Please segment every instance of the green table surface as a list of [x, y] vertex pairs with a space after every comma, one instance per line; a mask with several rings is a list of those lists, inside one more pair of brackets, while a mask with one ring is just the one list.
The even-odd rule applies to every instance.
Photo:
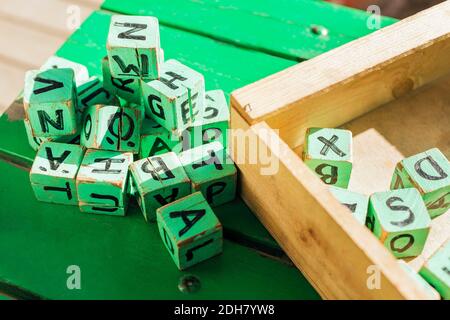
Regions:
[[[75, 207], [41, 203], [35, 200], [28, 179], [28, 170], [36, 153], [29, 147], [22, 121], [22, 108], [18, 101], [0, 119], [0, 176], [0, 291], [21, 298], [80, 299], [157, 299], [240, 299], [319, 299], [318, 295], [302, 275], [284, 256], [282, 250], [246, 206], [240, 198], [215, 210], [225, 228], [224, 253], [183, 272], [178, 271], [162, 243], [154, 224], [146, 224], [136, 205], [131, 204], [126, 217], [114, 217], [83, 214]], [[88, 66], [91, 76], [100, 74], [100, 59], [106, 55], [105, 46], [111, 11], [127, 14], [147, 14], [159, 16], [161, 24], [161, 42], [166, 58], [175, 58], [203, 73], [205, 77], [207, 89], [223, 89], [228, 95], [233, 90], [368, 33], [366, 13], [316, 1], [260, 0], [256, 1], [184, 1], [172, 0], [148, 1], [138, 0], [130, 1], [106, 0], [101, 10], [95, 11], [63, 45], [56, 54]], [[200, 280], [201, 289], [194, 293], [181, 293], [177, 284], [183, 275], [194, 275]], [[71, 265], [78, 265], [81, 271], [81, 290], [68, 290], [66, 269]], [[326, 27], [329, 35], [318, 37], [302, 30], [315, 25]], [[382, 18], [383, 25], [394, 23], [394, 19]]]

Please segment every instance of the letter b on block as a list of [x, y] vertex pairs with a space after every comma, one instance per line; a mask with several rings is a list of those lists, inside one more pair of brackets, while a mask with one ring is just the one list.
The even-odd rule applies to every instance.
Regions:
[[352, 134], [349, 130], [322, 128], [309, 128], [306, 132], [305, 142], [302, 157], [306, 165], [313, 170], [316, 174], [324, 183], [338, 187], [347, 188], [349, 182], [352, 169]]
[[424, 152], [404, 159], [397, 164], [391, 183], [391, 189], [411, 188], [412, 187], [416, 188], [421, 194], [431, 218], [434, 218], [446, 212], [450, 207], [450, 163], [442, 153], [436, 148]]

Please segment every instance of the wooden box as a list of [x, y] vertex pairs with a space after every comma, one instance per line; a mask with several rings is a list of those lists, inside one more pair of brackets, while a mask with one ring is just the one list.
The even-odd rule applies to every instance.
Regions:
[[[409, 277], [392, 256], [367, 229], [356, 221], [345, 207], [339, 204], [328, 191], [326, 186], [305, 166], [300, 157], [306, 127], [341, 127], [351, 130], [354, 135], [354, 168], [349, 189], [367, 194], [388, 189], [395, 164], [404, 157], [436, 147], [450, 158], [450, 1], [437, 6], [307, 61], [234, 91], [231, 96], [232, 114], [231, 127], [236, 130], [232, 133], [233, 156], [240, 169], [241, 196], [292, 260], [324, 298], [335, 299], [347, 298], [366, 299], [427, 299], [424, 290]], [[433, 220], [432, 232], [422, 255], [408, 262], [417, 270], [428, 256], [450, 236], [450, 211]], [[258, 157], [266, 153], [279, 165], [275, 174], [267, 174], [267, 165]], [[380, 275], [380, 287], [370, 289], [368, 283], [370, 276], [378, 271]]]

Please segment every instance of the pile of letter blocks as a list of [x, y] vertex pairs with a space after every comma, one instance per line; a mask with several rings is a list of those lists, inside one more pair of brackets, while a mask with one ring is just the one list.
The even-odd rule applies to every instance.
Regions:
[[100, 61], [103, 75], [90, 77], [85, 66], [59, 57], [51, 57], [40, 69], [27, 72], [23, 97], [25, 113], [24, 121], [30, 144], [37, 152], [30, 174], [32, 187], [38, 200], [61, 204], [78, 205], [82, 212], [124, 216], [130, 196], [135, 196], [146, 220], [157, 223], [162, 240], [179, 268], [184, 269], [222, 252], [222, 226], [211, 208], [235, 199], [237, 171], [227, 152], [228, 147], [229, 108], [223, 92], [219, 90], [205, 92], [205, 83], [203, 75], [176, 60], [164, 61], [160, 41], [158, 20], [154, 17], [116, 15], [112, 17], [107, 43], [107, 57]]
[[[352, 170], [352, 134], [349, 130], [322, 128], [309, 128], [306, 133], [304, 148], [302, 157], [307, 166], [325, 183], [330, 185], [330, 190], [336, 199], [348, 208], [359, 222], [366, 225], [372, 232], [395, 257], [400, 258], [414, 257], [420, 255], [425, 245], [431, 226], [431, 220], [447, 212], [450, 207], [450, 163], [438, 148], [431, 149], [404, 159], [397, 164], [390, 186], [390, 191], [373, 193], [370, 197], [347, 190]], [[425, 264], [420, 271], [420, 275], [428, 281], [439, 293], [444, 299], [450, 299], [450, 271], [447, 267], [450, 256], [450, 241], [447, 241]], [[430, 290], [434, 290], [406, 264], [402, 262], [403, 266]]]

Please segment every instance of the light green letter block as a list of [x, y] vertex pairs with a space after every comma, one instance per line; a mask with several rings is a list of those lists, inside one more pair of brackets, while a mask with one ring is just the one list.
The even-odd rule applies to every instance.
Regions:
[[141, 104], [142, 102], [142, 95], [140, 81], [138, 78], [128, 77], [123, 76], [119, 78], [120, 77], [112, 77], [109, 67], [109, 61], [108, 57], [104, 57], [102, 61], [102, 67], [103, 81], [105, 89], [130, 103]]
[[83, 158], [84, 148], [78, 145], [53, 142], [43, 142], [38, 151], [34, 160], [30, 173], [30, 179], [32, 187], [37, 199], [40, 201], [72, 205], [77, 205], [78, 202], [75, 182], [76, 176]]
[[73, 144], [79, 144], [80, 140], [79, 130], [77, 130], [77, 133], [73, 135], [68, 136], [48, 137], [34, 137], [32, 131], [31, 126], [28, 120], [24, 118], [24, 124], [27, 137], [29, 144], [33, 149], [34, 150], [38, 150], [39, 146], [44, 142], [46, 141], [53, 142], [59, 142]]
[[31, 125], [33, 136], [42, 137], [54, 137], [72, 135], [77, 132], [77, 119], [76, 112], [77, 108], [76, 91], [74, 80], [74, 73], [72, 69], [51, 69], [44, 71], [31, 71], [27, 72], [25, 77], [24, 98], [25, 117]]
[[366, 221], [366, 225], [383, 244], [394, 256], [398, 258], [418, 256], [422, 251], [429, 233], [431, 221], [419, 192], [413, 188], [391, 191], [374, 193], [369, 200], [369, 204], [368, 215]]
[[157, 212], [157, 221], [160, 234], [164, 243], [171, 255], [175, 263], [180, 270], [185, 269], [222, 252], [223, 237], [222, 236], [222, 226], [200, 191], [158, 209]]
[[178, 154], [182, 151], [190, 148], [190, 144], [187, 138], [185, 144], [183, 138], [173, 134], [154, 121], [148, 118], [144, 118], [141, 130], [141, 145], [139, 155], [140, 159], [156, 155], [160, 155], [172, 151]]
[[146, 16], [112, 15], [111, 22], [107, 42], [107, 49], [111, 73], [113, 77], [128, 77], [141, 78], [147, 80], [159, 78], [160, 58], [160, 40], [158, 19], [154, 17]]
[[450, 300], [450, 240], [447, 240], [445, 244], [434, 253], [426, 262], [422, 267], [420, 271], [420, 275], [438, 291], [442, 298], [446, 300]]
[[431, 218], [434, 218], [446, 212], [450, 207], [450, 163], [438, 148], [434, 148], [424, 152], [404, 159], [397, 164], [391, 183], [391, 189], [408, 188], [413, 187], [417, 189], [421, 194]]
[[335, 187], [330, 187], [329, 190], [333, 195], [340, 203], [344, 205], [352, 212], [354, 216], [361, 224], [365, 225], [366, 218], [367, 214], [369, 198], [365, 195], [350, 191], [346, 189]]
[[218, 141], [227, 149], [228, 147], [228, 134], [230, 115], [229, 107], [224, 94], [222, 90], [206, 91], [205, 105], [200, 117], [197, 117], [193, 125], [189, 130], [191, 137], [191, 145], [194, 147], [207, 143]]
[[51, 69], [62, 68], [68, 68], [73, 70], [76, 86], [79, 86], [88, 81], [89, 77], [88, 69], [84, 65], [71, 61], [67, 59], [56, 56], [52, 56], [41, 66], [40, 70], [43, 71]]
[[149, 82], [143, 81], [141, 83], [143, 98], [147, 116], [153, 119], [168, 130], [173, 131], [179, 135], [186, 129], [193, 124], [203, 107], [205, 98], [205, 85], [203, 75], [186, 66], [175, 60], [169, 60], [162, 65], [160, 78]]
[[352, 133], [347, 130], [327, 128], [309, 128], [306, 132], [304, 147], [302, 157], [306, 165], [313, 170], [324, 183], [343, 188], [347, 188], [350, 178], [352, 167]]
[[129, 179], [128, 168], [133, 161], [133, 157], [132, 153], [123, 153], [111, 151], [88, 149], [85, 154], [76, 179], [79, 205], [81, 211], [100, 214], [117, 215], [125, 215], [125, 209], [127, 205], [128, 199], [127, 193], [129, 189], [128, 185]]
[[140, 144], [141, 113], [139, 109], [123, 107], [96, 105], [88, 107], [85, 113], [81, 135], [81, 144], [89, 148], [117, 151], [138, 153]]
[[146, 220], [147, 221], [153, 222], [157, 219], [155, 213], [158, 208], [190, 194], [191, 192], [191, 184], [178, 158], [175, 153], [171, 152], [143, 159], [133, 162], [130, 166], [130, 171], [134, 180], [134, 185], [138, 194], [138, 202]]
[[222, 145], [218, 142], [213, 142], [180, 153], [179, 158], [184, 167], [186, 172], [192, 183], [192, 189], [195, 191], [201, 191], [204, 196], [212, 207], [220, 205], [233, 200], [236, 194], [237, 172], [235, 165], [228, 155]]

